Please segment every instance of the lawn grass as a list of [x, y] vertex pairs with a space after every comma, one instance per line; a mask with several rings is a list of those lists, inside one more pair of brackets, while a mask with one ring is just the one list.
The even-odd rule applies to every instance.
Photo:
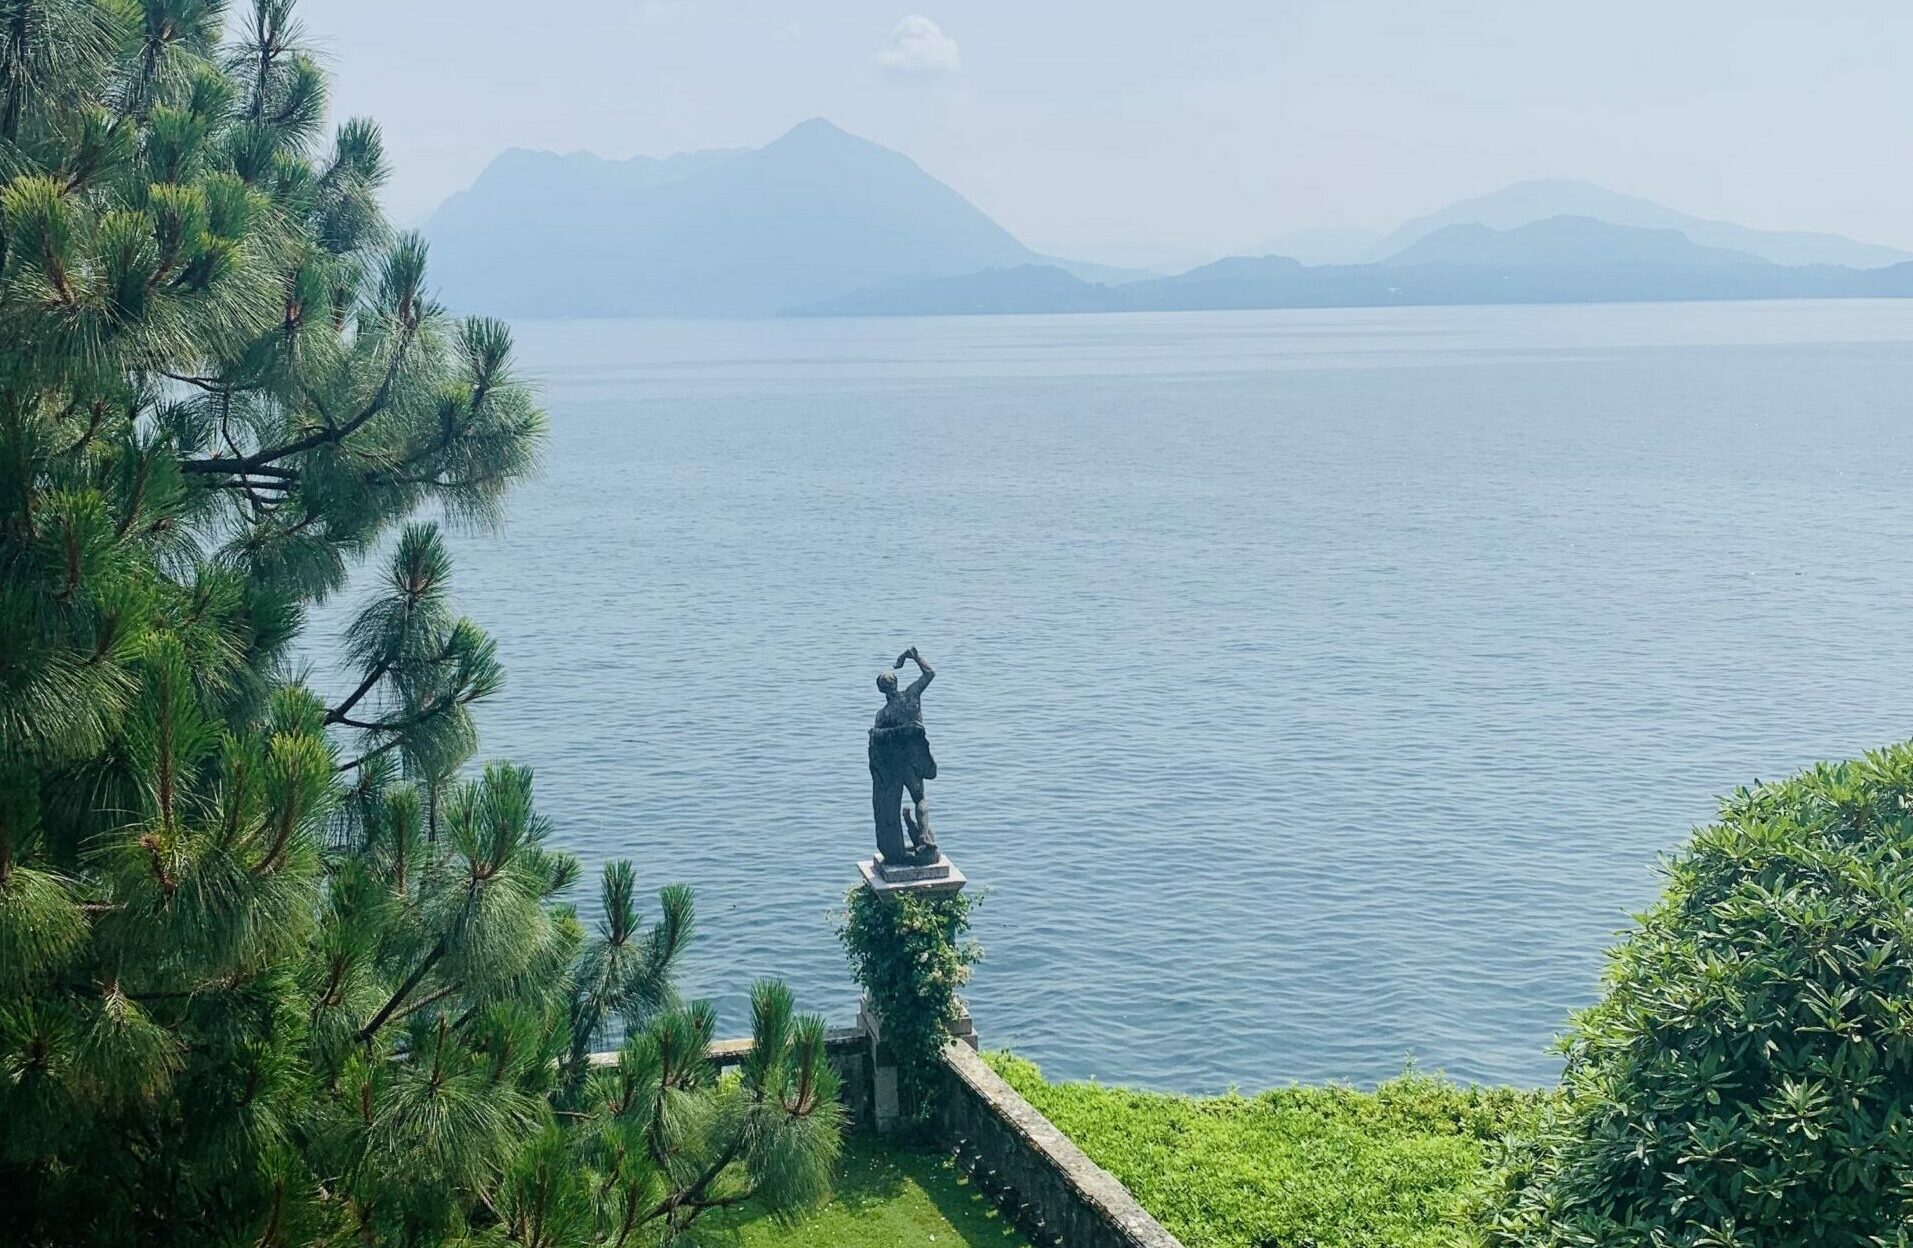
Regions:
[[714, 1228], [735, 1229], [744, 1248], [913, 1248], [930, 1244], [938, 1248], [1028, 1248], [1028, 1242], [956, 1169], [947, 1155], [913, 1150], [857, 1134], [846, 1141], [832, 1202], [790, 1227], [779, 1227], [760, 1212], [747, 1206], [726, 1217], [714, 1218]]
[[1508, 1088], [1465, 1087], [1412, 1071], [1369, 1092], [1341, 1086], [1297, 1086], [1249, 1096], [1187, 1097], [1085, 1083], [1047, 1083], [1033, 1063], [992, 1053], [990, 1065], [1096, 1162], [1117, 1177], [1188, 1248], [1261, 1248], [1271, 1245], [1323, 1248], [1452, 1248], [1469, 1242], [1466, 1207], [1486, 1177], [1492, 1142], [1533, 1122], [1548, 1094]]

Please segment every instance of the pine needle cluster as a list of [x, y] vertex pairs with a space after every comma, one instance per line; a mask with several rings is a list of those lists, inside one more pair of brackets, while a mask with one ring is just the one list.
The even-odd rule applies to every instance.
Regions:
[[[664, 889], [654, 921], [642, 922], [628, 865], [605, 870], [602, 925], [590, 934], [567, 903], [580, 864], [552, 846], [526, 770], [496, 763], [475, 772], [473, 708], [500, 687], [493, 643], [451, 605], [449, 556], [431, 517], [485, 523], [539, 457], [545, 425], [502, 323], [450, 316], [428, 293], [424, 242], [388, 229], [376, 200], [388, 168], [377, 127], [354, 119], [325, 136], [326, 82], [287, 0], [229, 15], [222, 0], [0, 0], [0, 1240], [33, 1244], [651, 1244], [695, 1241], [702, 1212], [751, 1198], [787, 1216], [823, 1193], [840, 1123], [820, 1028], [772, 984], [755, 991], [755, 1053], [740, 1077], [720, 1081], [704, 1057], [714, 1016], [675, 997], [671, 977], [694, 927], [688, 892]], [[351, 689], [329, 704], [301, 679], [305, 614], [374, 556], [387, 570], [342, 641]], [[592, 1047], [623, 1034], [616, 1066], [593, 1068]]]

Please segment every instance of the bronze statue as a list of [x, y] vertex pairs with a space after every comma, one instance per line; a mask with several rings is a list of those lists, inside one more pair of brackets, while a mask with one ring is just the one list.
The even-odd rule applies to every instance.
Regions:
[[[937, 778], [937, 765], [931, 753], [922, 718], [920, 697], [936, 675], [914, 646], [897, 657], [896, 667], [914, 661], [920, 676], [901, 691], [896, 673], [888, 670], [878, 675], [876, 684], [886, 699], [869, 733], [868, 751], [877, 842], [882, 860], [893, 865], [922, 865], [936, 862], [941, 857], [930, 827], [923, 782]], [[908, 792], [915, 810], [902, 810], [903, 793]]]

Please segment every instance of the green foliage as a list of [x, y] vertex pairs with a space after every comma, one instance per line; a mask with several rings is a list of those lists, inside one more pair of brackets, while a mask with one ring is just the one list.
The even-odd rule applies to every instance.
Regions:
[[1669, 867], [1666, 893], [1613, 954], [1603, 1001], [1578, 1016], [1566, 1044], [1565, 1104], [1527, 1144], [1511, 1152], [1490, 1223], [1489, 1242], [1504, 1247], [1640, 1245], [1716, 1248], [1814, 1244], [1840, 1248], [1913, 1242], [1913, 866], [1913, 746], [1903, 745], [1732, 795]]
[[[450, 558], [420, 512], [483, 523], [539, 457], [544, 417], [512, 371], [510, 333], [496, 321], [449, 318], [429, 295], [423, 242], [388, 230], [376, 202], [387, 168], [377, 128], [355, 119], [321, 143], [326, 85], [286, 0], [255, 0], [229, 47], [222, 0], [0, 0], [0, 1241], [31, 1244], [681, 1243], [707, 1211], [751, 1198], [782, 1219], [822, 1198], [840, 1113], [817, 1019], [798, 1018], [781, 988], [756, 990], [756, 1053], [742, 1080], [719, 1081], [703, 1058], [712, 1012], [676, 1001], [670, 982], [693, 926], [689, 893], [666, 888], [655, 923], [642, 922], [628, 865], [607, 870], [604, 926], [590, 939], [565, 900], [580, 875], [535, 807], [530, 772], [499, 763], [470, 771], [477, 741], [472, 712], [502, 681], [491, 640], [450, 605]], [[307, 610], [386, 544], [386, 572], [342, 639], [351, 692], [329, 705], [301, 681], [294, 651]], [[590, 1048], [622, 1030], [616, 1066], [593, 1068]]]
[[1034, 1064], [1003, 1054], [991, 1054], [991, 1066], [1094, 1160], [1118, 1178], [1187, 1248], [1260, 1248], [1264, 1245], [1311, 1245], [1315, 1248], [1442, 1248], [1468, 1242], [1468, 1209], [1489, 1176], [1487, 1160], [1501, 1136], [1532, 1126], [1549, 1094], [1459, 1085], [1411, 1071], [1367, 1093], [1343, 1086], [1289, 1087], [1249, 1096], [1188, 1097], [1082, 1083], [1047, 1084]]
[[962, 1011], [958, 992], [981, 956], [981, 948], [967, 936], [974, 899], [964, 892], [906, 893], [884, 897], [862, 886], [850, 890], [840, 933], [854, 977], [881, 1020], [883, 1041], [897, 1057], [900, 1105], [907, 1120], [922, 1126], [933, 1112], [942, 1052]]

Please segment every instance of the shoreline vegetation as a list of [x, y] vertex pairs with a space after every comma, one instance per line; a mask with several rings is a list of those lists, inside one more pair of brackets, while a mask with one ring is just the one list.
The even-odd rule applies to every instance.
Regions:
[[1473, 1243], [1470, 1217], [1489, 1190], [1502, 1138], [1531, 1131], [1556, 1094], [1552, 1091], [1463, 1085], [1411, 1069], [1369, 1091], [1341, 1085], [1296, 1085], [1259, 1092], [1202, 1096], [1144, 1091], [1092, 1082], [1048, 1082], [1035, 1064], [1000, 1051], [985, 1058], [1004, 1079], [1128, 1190], [1188, 1248], [1256, 1248], [1270, 1244], [1308, 1244], [1318, 1248], [1453, 1248]]

